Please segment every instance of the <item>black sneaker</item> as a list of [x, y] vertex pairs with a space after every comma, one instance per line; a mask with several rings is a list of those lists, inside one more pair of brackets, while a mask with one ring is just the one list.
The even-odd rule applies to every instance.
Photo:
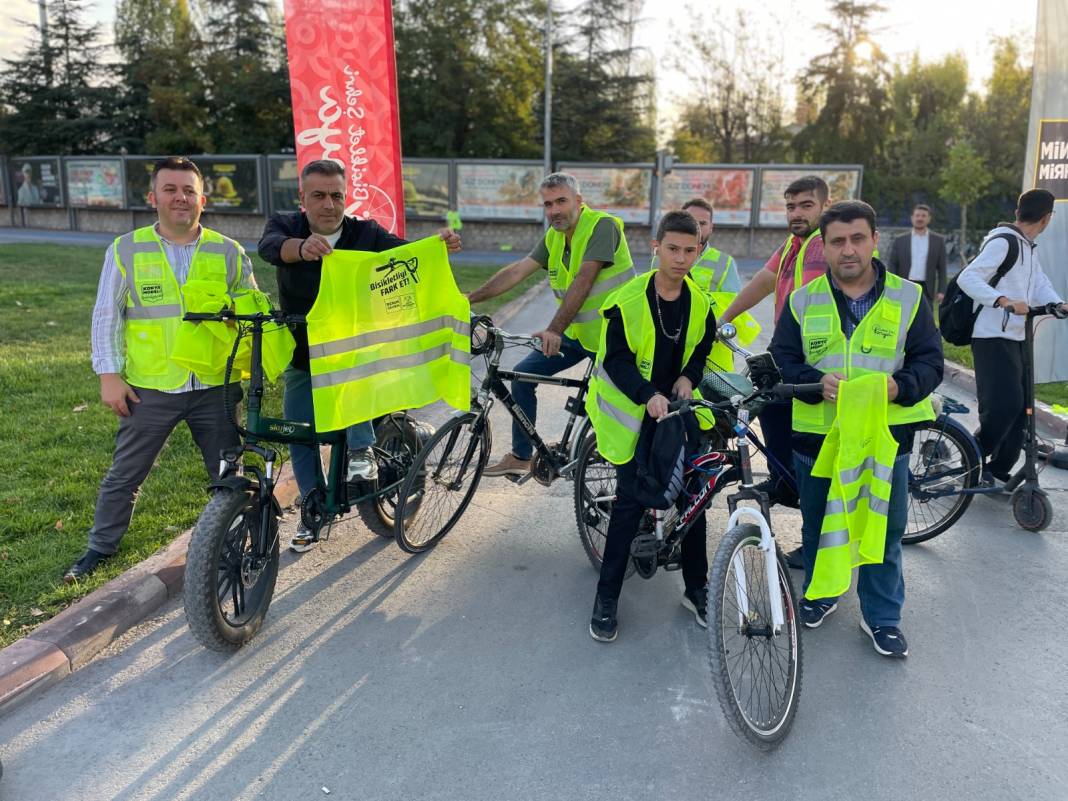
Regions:
[[102, 563], [112, 556], [109, 554], [104, 554], [93, 549], [89, 548], [64, 574], [63, 579], [66, 584], [72, 584], [92, 573]]
[[883, 626], [869, 627], [862, 618], [859, 628], [871, 638], [875, 650], [881, 655], [893, 658], [904, 658], [908, 656], [908, 649], [907, 642], [899, 628], [892, 626]]
[[617, 599], [603, 598], [598, 595], [595, 600], [589, 631], [592, 638], [601, 642], [613, 642], [617, 637], [618, 632], [617, 611]]
[[803, 546], [798, 546], [798, 547], [784, 554], [784, 559], [788, 567], [798, 570], [804, 570], [803, 553]]
[[817, 628], [823, 623], [827, 616], [837, 609], [837, 602], [830, 603], [819, 601], [803, 601], [800, 605], [800, 617], [804, 626], [808, 628]]
[[702, 588], [694, 590], [686, 590], [681, 601], [683, 607], [694, 614], [697, 624], [704, 628], [707, 628], [707, 621], [706, 617], [707, 605], [707, 589]]

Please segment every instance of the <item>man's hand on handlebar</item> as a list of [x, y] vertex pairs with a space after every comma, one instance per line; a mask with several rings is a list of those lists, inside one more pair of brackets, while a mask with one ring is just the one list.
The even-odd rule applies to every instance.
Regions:
[[562, 342], [562, 338], [560, 334], [549, 329], [542, 330], [531, 335], [541, 340], [541, 349], [544, 355], [548, 357], [556, 356], [560, 351]]
[[120, 374], [110, 373], [100, 374], [101, 390], [101, 401], [108, 406], [120, 417], [129, 417], [131, 413], [129, 404], [140, 403], [140, 399], [135, 392], [123, 379]]
[[669, 402], [667, 397], [660, 393], [655, 393], [646, 404], [647, 411], [652, 418], [659, 420], [669, 413]]

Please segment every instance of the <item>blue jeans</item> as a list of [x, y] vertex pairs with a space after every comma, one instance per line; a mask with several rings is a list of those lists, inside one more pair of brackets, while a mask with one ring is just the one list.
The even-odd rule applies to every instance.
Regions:
[[[284, 372], [283, 414], [285, 419], [297, 422], [314, 422], [314, 417], [310, 373], [290, 366]], [[293, 471], [302, 497], [315, 488], [321, 463], [318, 448], [294, 443], [290, 445]], [[347, 447], [351, 451], [370, 447], [376, 439], [372, 423], [369, 421], [350, 426], [346, 431]]]
[[[593, 359], [595, 355], [587, 350], [576, 340], [563, 336], [559, 355], [547, 358], [541, 351], [533, 351], [518, 363], [514, 371], [544, 376], [555, 375], [577, 364], [587, 358]], [[537, 407], [536, 392], [537, 384], [513, 381], [511, 385], [511, 393], [518, 405], [530, 420], [532, 424], [536, 424]], [[511, 453], [521, 460], [529, 460], [533, 452], [533, 446], [523, 428], [513, 420]]]
[[[863, 617], [869, 627], [884, 626], [899, 626], [905, 595], [903, 572], [901, 538], [906, 527], [908, 496], [908, 454], [897, 457], [894, 464], [888, 517], [884, 561], [880, 564], [861, 565], [858, 572], [857, 591]], [[803, 587], [803, 593], [810, 583], [817, 553], [830, 479], [811, 476], [813, 461], [795, 452], [793, 461], [798, 486], [802, 516], [802, 544], [805, 577]], [[821, 600], [832, 603], [838, 599], [828, 598]]]

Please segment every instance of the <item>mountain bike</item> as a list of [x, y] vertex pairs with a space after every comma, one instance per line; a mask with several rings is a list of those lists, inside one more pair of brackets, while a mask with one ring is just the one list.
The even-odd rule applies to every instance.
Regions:
[[[263, 416], [264, 381], [262, 365], [262, 337], [266, 327], [305, 323], [304, 316], [274, 311], [240, 315], [225, 309], [216, 314], [188, 312], [183, 319], [190, 321], [234, 322], [239, 330], [226, 367], [225, 388], [229, 388], [234, 362], [242, 337], [251, 337], [251, 366], [244, 426], [237, 421], [234, 399], [224, 390], [226, 414], [241, 436], [241, 446], [222, 450], [219, 477], [209, 484], [210, 498], [191, 534], [185, 573], [184, 606], [189, 628], [198, 641], [209, 649], [224, 652], [239, 649], [261, 629], [274, 592], [279, 562], [278, 521], [282, 511], [274, 493], [279, 454], [264, 443], [303, 444], [312, 447], [331, 446], [327, 475], [318, 464], [316, 488], [301, 499], [301, 521], [316, 538], [328, 538], [332, 526], [354, 508], [368, 528], [383, 537], [391, 537], [397, 513], [399, 488], [431, 430], [402, 411], [375, 420], [376, 440], [373, 449], [379, 472], [376, 481], [345, 482], [348, 458], [345, 431], [317, 432], [313, 424]], [[405, 513], [414, 518], [420, 508], [418, 502], [407, 504]]]
[[[513, 481], [521, 485], [532, 478], [542, 485], [549, 486], [558, 478], [571, 476], [577, 461], [579, 447], [591, 427], [585, 411], [585, 399], [593, 367], [592, 360], [581, 379], [538, 375], [501, 369], [500, 360], [505, 349], [511, 347], [541, 348], [539, 338], [514, 335], [493, 326], [491, 317], [479, 316], [472, 319], [472, 355], [482, 356], [486, 363], [486, 375], [471, 402], [471, 411], [457, 413], [428, 440], [409, 469], [407, 478], [399, 490], [394, 532], [397, 544], [408, 553], [423, 552], [437, 544], [459, 521], [476, 491], [491, 450], [491, 431], [489, 414], [495, 400], [499, 401], [524, 430], [534, 446], [530, 473]], [[564, 403], [569, 414], [561, 441], [547, 444], [505, 386], [505, 380], [565, 387], [578, 391]], [[418, 517], [407, 511], [413, 504], [421, 508]]]

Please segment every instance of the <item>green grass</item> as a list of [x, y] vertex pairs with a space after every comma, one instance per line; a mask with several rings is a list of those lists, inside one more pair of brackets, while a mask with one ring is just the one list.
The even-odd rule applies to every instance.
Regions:
[[[9, 245], [0, 250], [0, 452], [6, 456], [0, 491], [0, 646], [8, 644], [77, 599], [158, 550], [195, 521], [206, 500], [203, 461], [184, 425], [175, 430], [141, 491], [132, 523], [116, 556], [79, 586], [66, 587], [60, 575], [84, 550], [99, 484], [110, 463], [117, 422], [114, 414], [99, 402], [99, 382], [91, 368], [89, 343], [91, 318], [103, 248], [43, 245]], [[454, 268], [461, 291], [470, 291], [492, 274], [492, 268], [462, 265]], [[277, 297], [274, 269], [254, 258], [259, 287]], [[480, 305], [477, 310], [490, 312], [533, 285], [540, 276], [536, 275], [500, 298]], [[268, 408], [280, 409], [280, 389], [276, 384], [268, 395]]]
[[[1037, 399], [1051, 405], [1056, 404], [1068, 406], [1068, 382], [1053, 382], [1049, 383], [1036, 385], [1036, 395]], [[970, 346], [956, 346], [943, 342], [944, 358], [974, 370], [974, 363]]]

